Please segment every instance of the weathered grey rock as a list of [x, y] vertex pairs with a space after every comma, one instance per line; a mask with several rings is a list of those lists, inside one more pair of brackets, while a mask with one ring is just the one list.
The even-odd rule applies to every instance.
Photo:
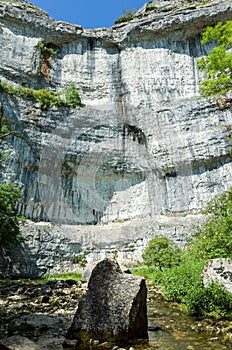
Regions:
[[88, 289], [86, 293], [80, 300], [76, 314], [74, 317], [73, 323], [68, 332], [66, 339], [76, 339], [80, 343], [88, 344], [91, 339], [95, 339], [101, 342], [117, 343], [126, 342], [132, 339], [148, 338], [147, 327], [147, 316], [146, 299], [147, 291], [144, 279], [130, 275], [122, 273], [118, 264], [115, 260], [105, 259], [99, 262], [93, 270], [88, 285]]
[[[0, 2], [2, 29], [0, 37], [2, 52], [0, 65], [2, 78], [32, 87], [52, 87], [64, 91], [72, 80], [79, 89], [82, 99], [88, 108], [75, 110], [57, 109], [42, 111], [32, 101], [0, 94], [5, 111], [25, 139], [12, 139], [14, 153], [9, 166], [16, 176], [11, 176], [11, 181], [18, 181], [24, 186], [24, 198], [19, 205], [20, 212], [30, 218], [69, 224], [106, 222], [153, 216], [158, 214], [197, 212], [215, 194], [226, 190], [231, 182], [231, 160], [229, 153], [231, 146], [228, 135], [231, 122], [231, 111], [219, 109], [216, 102], [199, 98], [199, 82], [201, 75], [197, 67], [197, 59], [209, 51], [210, 45], [203, 47], [200, 41], [200, 34], [205, 25], [232, 18], [231, 1], [211, 1], [205, 6], [178, 6], [167, 13], [157, 12], [138, 18], [127, 24], [111, 29], [86, 30], [75, 34], [76, 26], [57, 22], [33, 9], [25, 10], [25, 6]], [[50, 86], [40, 75], [39, 41], [54, 43], [59, 46], [57, 55], [53, 58], [50, 76]]]
[[[128, 23], [120, 24], [108, 29], [103, 28], [84, 30], [79, 26], [55, 21], [25, 1], [10, 2], [0, 2], [0, 35], [1, 57], [0, 64], [1, 80], [34, 88], [46, 88], [64, 91], [72, 81], [76, 84], [86, 108], [79, 109], [53, 108], [43, 112], [33, 101], [26, 98], [10, 96], [0, 90], [0, 97], [5, 113], [23, 138], [11, 138], [8, 150], [11, 154], [1, 174], [1, 181], [10, 181], [22, 187], [23, 197], [18, 206], [19, 213], [37, 221], [51, 221], [55, 226], [40, 239], [37, 227], [24, 228], [26, 242], [22, 253], [2, 267], [10, 275], [19, 274], [23, 266], [24, 274], [37, 276], [63, 269], [72, 268], [72, 256], [83, 250], [88, 253], [88, 260], [102, 259], [116, 250], [121, 261], [139, 260], [148, 240], [154, 235], [165, 235], [183, 245], [197, 218], [184, 215], [198, 213], [213, 196], [226, 190], [232, 184], [231, 137], [232, 113], [229, 108], [231, 96], [227, 96], [225, 105], [214, 99], [202, 99], [199, 94], [199, 83], [202, 75], [197, 66], [198, 58], [208, 53], [212, 45], [202, 46], [200, 38], [203, 27], [232, 18], [232, 5], [230, 0], [213, 0], [199, 6], [200, 1], [154, 1], [159, 11], [146, 11], [148, 4]], [[57, 45], [57, 54], [52, 58], [49, 81], [41, 75], [41, 60], [39, 46], [40, 41]], [[73, 238], [64, 241], [60, 244], [61, 236]], [[94, 224], [85, 227], [81, 224]]]
[[217, 282], [223, 285], [228, 292], [232, 293], [232, 259], [228, 259], [222, 258], [221, 259], [217, 258], [218, 259], [214, 259], [208, 260], [204, 268], [203, 274], [203, 278], [204, 284], [206, 287], [208, 285], [212, 282]]
[[13, 350], [40, 350], [39, 346], [38, 346], [32, 341], [25, 337], [23, 337], [19, 335], [16, 335], [9, 338], [2, 339], [1, 342], [4, 345], [2, 346], [6, 346], [6, 349]]
[[[84, 271], [82, 275], [82, 283], [88, 283], [90, 278], [92, 274], [93, 269], [94, 269], [101, 260], [93, 260], [95, 261], [91, 261], [85, 266]], [[129, 269], [121, 264], [117, 261], [117, 262], [122, 273], [131, 273]]]

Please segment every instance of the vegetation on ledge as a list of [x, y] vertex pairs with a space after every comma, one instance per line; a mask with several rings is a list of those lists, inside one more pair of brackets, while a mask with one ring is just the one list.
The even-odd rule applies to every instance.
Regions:
[[117, 24], [118, 24], [130, 21], [133, 19], [136, 12], [136, 10], [132, 9], [128, 9], [123, 11], [123, 15], [117, 19], [116, 19], [114, 23]]
[[0, 90], [4, 91], [10, 95], [14, 95], [28, 98], [34, 100], [40, 104], [41, 109], [47, 109], [53, 106], [61, 107], [61, 106], [65, 107], [74, 108], [82, 106], [81, 101], [78, 90], [75, 87], [74, 83], [71, 83], [69, 87], [66, 91], [64, 100], [62, 97], [62, 92], [58, 91], [54, 91], [43, 89], [36, 90], [31, 88], [27, 88], [22, 86], [13, 87], [13, 86], [4, 82], [0, 81]]

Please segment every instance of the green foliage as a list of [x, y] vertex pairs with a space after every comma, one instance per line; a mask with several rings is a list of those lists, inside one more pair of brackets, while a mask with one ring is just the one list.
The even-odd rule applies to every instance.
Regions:
[[0, 116], [0, 140], [5, 139], [9, 134], [13, 132], [13, 130], [6, 116], [2, 116], [1, 118]]
[[68, 88], [66, 90], [65, 96], [66, 102], [66, 106], [71, 107], [69, 108], [74, 108], [80, 106], [81, 106], [81, 101], [78, 90], [75, 88], [75, 84], [72, 82]]
[[197, 232], [194, 240], [191, 244], [191, 250], [195, 257], [207, 260], [211, 258], [225, 258], [232, 257], [232, 187], [230, 189], [210, 202], [206, 208], [205, 213], [210, 215], [208, 219], [201, 229]]
[[217, 94], [223, 94], [232, 89], [232, 53], [230, 49], [232, 48], [232, 21], [227, 21], [225, 24], [219, 23], [214, 27], [208, 27], [203, 34], [202, 39], [202, 44], [205, 44], [209, 42], [215, 42], [218, 46], [214, 48], [210, 51], [209, 55], [198, 60], [198, 67], [205, 71], [207, 78], [202, 81], [200, 89], [202, 95], [206, 97]]
[[172, 266], [178, 265], [180, 262], [181, 251], [170, 241], [165, 237], [155, 237], [150, 241], [148, 246], [145, 251], [144, 250], [143, 257], [144, 263], [148, 266], [152, 266], [160, 269], [161, 272], [164, 268], [169, 268]]
[[143, 267], [134, 271], [134, 273], [143, 275], [149, 279], [153, 279], [154, 282], [163, 286], [165, 295], [168, 300], [183, 304], [189, 313], [194, 315], [203, 316], [207, 314], [212, 314], [221, 316], [232, 317], [232, 295], [227, 292], [221, 285], [213, 284], [206, 288], [203, 284], [202, 276], [203, 268], [207, 260], [213, 258], [232, 258], [232, 188], [227, 191], [210, 202], [205, 210], [208, 217], [205, 223], [198, 231], [192, 241], [183, 251], [175, 250], [172, 244], [166, 239], [156, 238], [151, 241], [144, 253], [144, 262], [147, 267]]
[[185, 303], [186, 297], [189, 292], [191, 296], [191, 290], [198, 288], [202, 288], [203, 284], [201, 276], [203, 269], [204, 261], [200, 261], [196, 262], [185, 260], [179, 265], [165, 271], [164, 279], [165, 291], [165, 295], [169, 300], [181, 303]]
[[21, 237], [19, 229], [19, 222], [17, 217], [17, 213], [15, 208], [16, 202], [21, 196], [20, 188], [15, 187], [10, 184], [0, 184], [0, 247], [6, 247], [13, 243], [17, 243]]
[[11, 95], [26, 97], [35, 101], [39, 102], [41, 109], [47, 109], [53, 106], [57, 106], [58, 107], [63, 106], [70, 107], [74, 108], [81, 105], [81, 101], [78, 92], [72, 84], [71, 84], [70, 88], [67, 89], [66, 94], [66, 103], [61, 97], [62, 93], [59, 91], [53, 91], [42, 89], [37, 90], [20, 86], [14, 87], [11, 85], [4, 82], [0, 81], [0, 89]]
[[142, 276], [146, 278], [148, 280], [154, 285], [158, 285], [162, 284], [164, 275], [160, 269], [152, 266], [141, 265], [143, 266], [141, 266], [134, 268], [131, 269], [131, 272], [133, 275]]
[[146, 11], [147, 12], [153, 11], [158, 9], [158, 7], [156, 5], [152, 4], [151, 4], [147, 6]]
[[50, 46], [52, 45], [49, 46], [43, 42], [40, 42], [39, 45], [40, 53], [42, 57], [42, 58], [47, 59], [51, 58], [57, 54], [57, 50], [56, 50], [54, 45]]
[[78, 254], [72, 258], [72, 262], [76, 264], [78, 264], [83, 267], [84, 266], [85, 266], [87, 262], [86, 259], [85, 254], [81, 253]]
[[186, 295], [185, 299], [185, 303], [187, 310], [190, 314], [200, 316], [204, 316], [209, 313], [221, 316], [232, 316], [232, 294], [227, 292], [225, 288], [219, 284], [213, 283], [207, 287], [199, 286], [194, 288], [192, 287]]
[[122, 22], [127, 22], [133, 19], [135, 14], [136, 10], [132, 9], [126, 9], [128, 10], [123, 10], [123, 15], [117, 19], [115, 20], [115, 24], [124, 23]]

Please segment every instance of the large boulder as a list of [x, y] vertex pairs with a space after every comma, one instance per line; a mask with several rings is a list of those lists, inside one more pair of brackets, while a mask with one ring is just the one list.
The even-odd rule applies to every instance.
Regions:
[[145, 280], [142, 278], [123, 273], [115, 260], [104, 259], [95, 266], [90, 277], [87, 290], [80, 300], [72, 325], [69, 330], [66, 339], [76, 339], [79, 344], [88, 344], [91, 340], [99, 340], [100, 342], [121, 343], [125, 343], [133, 339], [144, 339], [148, 338], [147, 327], [147, 311], [146, 304], [147, 290]]
[[220, 258], [216, 258], [218, 259], [214, 259], [208, 260], [204, 268], [203, 275], [203, 279], [205, 287], [206, 286], [210, 284], [212, 282], [217, 282], [222, 284], [228, 292], [232, 293], [232, 259]]

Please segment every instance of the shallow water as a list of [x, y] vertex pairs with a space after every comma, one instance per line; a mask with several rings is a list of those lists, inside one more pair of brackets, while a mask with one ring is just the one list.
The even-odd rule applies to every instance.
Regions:
[[161, 330], [149, 331], [149, 340], [146, 344], [134, 345], [132, 346], [137, 350], [152, 350], [156, 349], [161, 350], [207, 350], [211, 349], [220, 350], [229, 349], [232, 347], [220, 344], [217, 340], [213, 340], [215, 335], [200, 333], [192, 329], [194, 324], [196, 324], [200, 322], [180, 311], [177, 306], [173, 305], [153, 296], [152, 298], [149, 298], [148, 307], [148, 320], [149, 326], [159, 326]]

